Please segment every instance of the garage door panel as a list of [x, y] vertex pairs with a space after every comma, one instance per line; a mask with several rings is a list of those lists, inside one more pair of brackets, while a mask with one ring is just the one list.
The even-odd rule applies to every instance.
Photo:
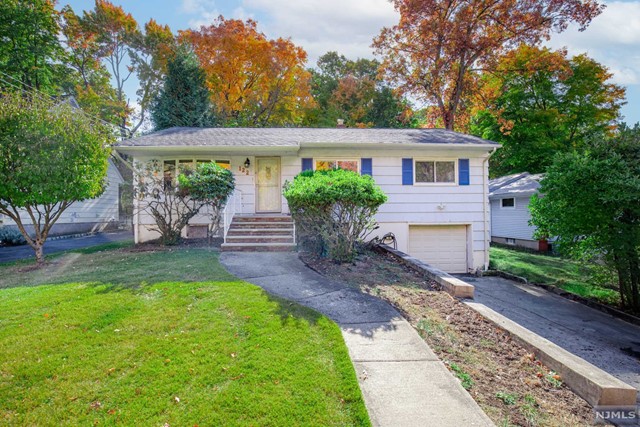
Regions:
[[466, 225], [449, 226], [410, 226], [409, 241], [409, 254], [435, 267], [450, 273], [463, 273], [467, 272], [467, 236]]

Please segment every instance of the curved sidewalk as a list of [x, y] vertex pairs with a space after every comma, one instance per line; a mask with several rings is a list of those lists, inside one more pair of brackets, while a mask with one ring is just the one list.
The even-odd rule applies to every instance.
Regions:
[[291, 300], [319, 311], [336, 322], [340, 327], [358, 378], [365, 402], [373, 426], [424, 426], [454, 427], [465, 426], [493, 426], [492, 422], [404, 318], [388, 303], [343, 284], [329, 280], [308, 268], [300, 261], [296, 253], [240, 252], [221, 253], [220, 260], [229, 272], [242, 279], [261, 287], [270, 293]]

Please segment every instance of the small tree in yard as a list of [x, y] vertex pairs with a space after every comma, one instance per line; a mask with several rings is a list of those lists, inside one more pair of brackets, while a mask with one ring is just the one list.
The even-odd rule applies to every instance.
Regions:
[[[138, 201], [138, 214], [150, 214], [155, 223], [150, 230], [159, 232], [161, 243], [165, 245], [174, 245], [180, 242], [182, 231], [192, 218], [197, 215], [204, 206], [211, 206], [214, 212], [219, 212], [221, 207], [226, 201], [233, 190], [234, 186], [233, 176], [230, 172], [214, 164], [200, 164], [196, 170], [186, 170], [177, 177], [165, 175], [161, 168], [161, 163], [155, 159], [143, 165], [139, 164], [135, 165], [137, 180], [135, 195]], [[217, 169], [223, 169], [223, 173]]]
[[531, 204], [532, 222], [537, 228], [539, 237], [557, 236], [560, 249], [576, 257], [605, 263], [616, 275], [622, 306], [640, 313], [640, 127], [629, 128], [623, 125], [617, 136], [610, 140], [598, 140], [583, 154], [567, 154], [558, 156], [542, 181], [540, 191], [543, 196], [533, 198]]
[[[39, 100], [35, 95], [12, 93], [0, 94], [0, 212], [13, 220], [29, 245], [34, 249], [37, 263], [41, 265], [44, 261], [43, 246], [53, 226], [67, 208], [74, 202], [99, 197], [104, 190], [109, 154], [108, 144], [109, 134], [105, 128], [92, 122], [84, 115], [67, 106], [53, 106], [50, 102]], [[31, 235], [27, 230], [27, 226], [34, 227]]]
[[328, 171], [307, 171], [296, 176], [293, 182], [287, 182], [283, 190], [296, 225], [300, 239], [313, 245], [318, 253], [326, 250], [329, 257], [336, 262], [347, 262], [352, 260], [356, 253], [356, 243], [367, 235], [375, 226], [374, 217], [380, 205], [386, 202], [387, 197], [370, 176], [363, 176], [351, 171], [337, 169]]
[[228, 199], [234, 191], [235, 185], [235, 181], [232, 172], [220, 166], [213, 162], [198, 165], [194, 172], [188, 175], [180, 175], [179, 180], [180, 186], [184, 189], [189, 192], [191, 198], [202, 202], [209, 207], [211, 221], [208, 230], [208, 237], [216, 235], [219, 231], [220, 215]]

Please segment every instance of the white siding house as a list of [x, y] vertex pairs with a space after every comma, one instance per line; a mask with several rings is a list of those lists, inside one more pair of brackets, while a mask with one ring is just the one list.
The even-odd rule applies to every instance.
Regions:
[[530, 225], [531, 215], [529, 209], [529, 202], [532, 196], [537, 193], [540, 185], [541, 174], [533, 175], [526, 172], [492, 179], [489, 184], [489, 195], [491, 210], [491, 238], [493, 242], [523, 247], [536, 250], [548, 251], [548, 241], [534, 238], [535, 227]]
[[[124, 182], [122, 177], [116, 166], [109, 160], [107, 175], [107, 186], [103, 194], [97, 198], [74, 203], [65, 210], [59, 219], [52, 228], [50, 236], [62, 235], [103, 231], [118, 224], [119, 218], [119, 185]], [[31, 225], [31, 220], [26, 212], [22, 212], [21, 216], [23, 223], [28, 232], [33, 232], [33, 226]], [[1, 220], [2, 226], [17, 227], [13, 221], [6, 216], [2, 216]]]
[[[376, 233], [380, 235], [390, 232], [395, 234], [399, 249], [447, 271], [458, 273], [487, 268], [489, 240], [488, 157], [499, 146], [495, 143], [471, 136], [439, 129], [325, 129], [279, 128], [275, 129], [217, 128], [200, 129], [172, 128], [121, 142], [114, 148], [120, 152], [132, 156], [135, 162], [159, 161], [179, 168], [180, 162], [214, 161], [230, 167], [236, 178], [236, 194], [241, 194], [241, 214], [289, 213], [287, 203], [282, 194], [282, 186], [303, 170], [338, 166], [370, 174], [388, 196], [388, 202], [382, 205], [376, 218], [380, 226]], [[150, 218], [140, 213], [133, 218], [136, 242], [144, 242], [158, 237], [157, 233], [149, 230]], [[207, 223], [206, 215], [192, 219], [191, 224]]]

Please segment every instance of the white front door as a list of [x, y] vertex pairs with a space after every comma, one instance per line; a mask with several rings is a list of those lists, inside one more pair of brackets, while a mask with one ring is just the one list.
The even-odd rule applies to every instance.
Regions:
[[256, 213], [268, 213], [281, 212], [281, 189], [280, 180], [281, 173], [279, 157], [258, 157], [256, 160]]

